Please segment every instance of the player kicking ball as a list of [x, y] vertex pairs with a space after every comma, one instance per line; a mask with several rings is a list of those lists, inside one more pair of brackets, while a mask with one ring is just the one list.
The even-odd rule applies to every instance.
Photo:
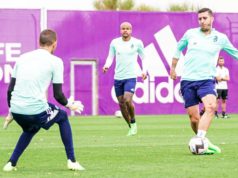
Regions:
[[[187, 30], [183, 36], [178, 43], [176, 52], [172, 61], [172, 65], [170, 71], [170, 77], [175, 80], [177, 78], [175, 69], [178, 61], [180, 57], [182, 51], [186, 48], [187, 50], [185, 55], [183, 72], [181, 78], [181, 93], [183, 97], [186, 110], [190, 119], [191, 127], [197, 136], [201, 138], [205, 138], [208, 130], [213, 119], [217, 103], [216, 98], [215, 81], [214, 79], [216, 75], [216, 63], [220, 50], [224, 50], [234, 58], [238, 59], [238, 51], [231, 43], [225, 34], [222, 33], [215, 30], [213, 27], [214, 16], [212, 11], [208, 8], [203, 8], [198, 11], [198, 20], [200, 27]], [[217, 146], [213, 144], [208, 140], [208, 149], [205, 154], [221, 153], [221, 149]], [[205, 111], [200, 117], [199, 110], [199, 102], [203, 103]]]

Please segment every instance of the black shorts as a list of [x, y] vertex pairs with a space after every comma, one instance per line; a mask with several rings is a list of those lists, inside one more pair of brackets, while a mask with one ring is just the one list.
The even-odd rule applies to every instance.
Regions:
[[217, 94], [218, 94], [217, 98], [220, 99], [226, 100], [228, 97], [228, 89], [217, 89]]

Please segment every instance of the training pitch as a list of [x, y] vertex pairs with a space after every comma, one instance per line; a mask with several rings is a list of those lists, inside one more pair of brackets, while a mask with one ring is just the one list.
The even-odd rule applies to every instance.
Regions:
[[[222, 150], [222, 154], [212, 155], [193, 155], [189, 152], [188, 145], [189, 139], [194, 135], [190, 128], [188, 117], [185, 115], [161, 115], [159, 116], [137, 116], [138, 135], [130, 137], [126, 137], [128, 130], [127, 126], [123, 119], [112, 116], [83, 117], [71, 117], [70, 120], [72, 127], [76, 158], [87, 170], [77, 172], [67, 170], [65, 153], [58, 129], [58, 125], [54, 125], [49, 131], [41, 130], [33, 139], [29, 146], [20, 159], [17, 166], [18, 170], [13, 172], [3, 172], [2, 168], [9, 158], [18, 139], [21, 130], [14, 121], [7, 130], [0, 129], [0, 178], [69, 178], [73, 177], [90, 178], [192, 178], [236, 178], [238, 174], [238, 115], [231, 115], [231, 119], [214, 119], [207, 136], [213, 143], [218, 145]], [[3, 123], [0, 117], [1, 124]]]

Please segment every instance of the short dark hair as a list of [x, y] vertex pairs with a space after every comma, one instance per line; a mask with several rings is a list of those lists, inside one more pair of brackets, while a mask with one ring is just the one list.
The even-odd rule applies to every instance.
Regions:
[[39, 40], [40, 46], [51, 46], [57, 39], [56, 32], [52, 31], [54, 30], [48, 29], [44, 29], [46, 30], [43, 30], [40, 34]]
[[211, 9], [207, 8], [203, 8], [199, 10], [198, 9], [198, 14], [205, 12], [208, 12], [212, 17], [213, 15], [213, 13]]

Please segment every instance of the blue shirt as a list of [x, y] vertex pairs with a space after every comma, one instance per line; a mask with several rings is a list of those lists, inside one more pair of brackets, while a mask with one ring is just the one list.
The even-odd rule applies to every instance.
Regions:
[[17, 79], [14, 87], [14, 91], [12, 92], [11, 103], [11, 109], [10, 107], [11, 112], [19, 114], [33, 115], [38, 114], [44, 111], [49, 107], [47, 102], [46, 93], [51, 82], [56, 83], [63, 83], [63, 63], [61, 59], [53, 55], [47, 51], [43, 49], [39, 49], [26, 53], [20, 56], [20, 59], [16, 63], [13, 70], [12, 77]]
[[210, 34], [206, 35], [199, 28], [195, 28], [187, 31], [178, 43], [176, 52], [174, 58], [179, 59], [182, 49], [183, 51], [187, 46], [187, 50], [185, 55], [184, 66], [181, 78], [181, 80], [194, 81], [212, 79], [216, 76], [216, 66], [220, 50], [224, 50], [234, 58], [238, 59], [238, 51], [231, 43], [225, 34], [219, 32], [214, 29], [213, 28]]

